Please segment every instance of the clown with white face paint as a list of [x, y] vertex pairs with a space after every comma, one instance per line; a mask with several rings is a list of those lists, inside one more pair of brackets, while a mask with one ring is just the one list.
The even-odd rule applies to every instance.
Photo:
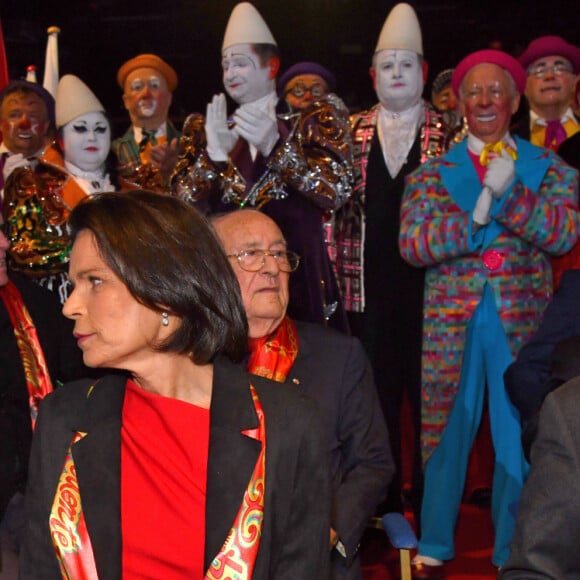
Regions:
[[[448, 140], [442, 129], [441, 117], [421, 98], [426, 70], [423, 59], [422, 34], [417, 16], [410, 4], [400, 3], [392, 9], [385, 21], [374, 52], [370, 73], [379, 102], [370, 109], [351, 116], [351, 124], [355, 146], [355, 192], [344, 206], [336, 214], [334, 238], [337, 249], [337, 271], [352, 331], [363, 343], [371, 360], [384, 414], [387, 420], [397, 466], [397, 474], [391, 484], [385, 510], [401, 511], [401, 435], [400, 420], [401, 402], [405, 390], [411, 404], [416, 433], [420, 423], [420, 366], [423, 287], [423, 271], [411, 267], [401, 259], [398, 247], [399, 213], [405, 178], [425, 160], [443, 154]], [[420, 457], [418, 442], [414, 451], [413, 500], [415, 514], [419, 511], [421, 482]]]
[[[10, 254], [10, 264], [12, 268], [34, 276], [36, 280], [52, 289], [58, 289], [62, 301], [66, 299], [66, 271], [68, 259], [68, 239], [64, 223], [71, 209], [88, 196], [101, 191], [113, 191], [115, 187], [110, 178], [107, 164], [111, 140], [111, 129], [102, 104], [84, 82], [74, 75], [66, 75], [61, 78], [57, 88], [56, 105], [56, 119], [57, 133], [56, 144], [49, 147], [42, 154], [34, 171], [29, 168], [20, 168], [13, 172], [6, 184], [6, 217], [10, 225], [8, 236], [14, 249]], [[17, 226], [24, 214], [32, 226], [24, 229]], [[28, 187], [32, 179], [37, 184], [35, 190]]]
[[102, 112], [96, 111], [80, 116], [66, 124], [62, 129], [62, 140], [65, 153], [65, 165], [73, 174], [76, 168], [87, 172], [98, 172], [102, 170], [110, 149], [110, 128], [108, 120]]
[[[334, 94], [321, 100], [306, 113], [290, 114], [286, 102], [277, 98], [276, 81], [280, 60], [276, 42], [265, 21], [252, 4], [243, 1], [234, 8], [226, 26], [220, 59], [224, 92], [215, 95], [207, 105], [205, 117], [194, 113], [185, 120], [180, 158], [172, 183], [173, 194], [188, 201], [207, 213], [222, 213], [245, 207], [253, 207], [272, 217], [283, 233], [290, 249], [302, 256], [301, 266], [293, 275], [290, 285], [289, 311], [294, 318], [333, 326], [341, 330], [347, 331], [346, 318], [330, 260], [322, 224], [326, 216], [344, 203], [351, 190], [351, 142], [347, 108]], [[226, 94], [235, 102], [237, 108], [228, 116]]]

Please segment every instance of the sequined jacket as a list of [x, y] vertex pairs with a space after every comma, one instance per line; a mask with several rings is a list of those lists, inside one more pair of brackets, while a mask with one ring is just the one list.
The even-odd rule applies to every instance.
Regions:
[[263, 171], [250, 171], [257, 179], [244, 177], [240, 152], [241, 138], [226, 163], [214, 163], [207, 154], [204, 125], [206, 119], [199, 113], [192, 114], [185, 120], [180, 147], [180, 157], [172, 177], [172, 187], [173, 193], [207, 212], [223, 205], [235, 204], [240, 207], [249, 206], [259, 208], [273, 199], [284, 199], [292, 192], [297, 192], [322, 209], [331, 210], [341, 206], [350, 195], [352, 172], [352, 151], [348, 121], [348, 111], [340, 99], [334, 95], [319, 101], [305, 112], [278, 115], [278, 123], [281, 137], [268, 157], [264, 158], [259, 154], [253, 162], [254, 166], [263, 166]]

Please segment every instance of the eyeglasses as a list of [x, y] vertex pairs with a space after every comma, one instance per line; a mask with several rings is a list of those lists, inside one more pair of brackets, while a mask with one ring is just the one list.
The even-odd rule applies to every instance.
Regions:
[[279, 269], [283, 272], [289, 273], [294, 271], [298, 268], [300, 261], [300, 256], [294, 252], [282, 250], [277, 250], [273, 251], [258, 249], [251, 249], [232, 254], [227, 255], [228, 258], [236, 258], [241, 268], [246, 271], [251, 272], [257, 272], [264, 266], [265, 262], [266, 256], [272, 256], [275, 260]]
[[529, 75], [532, 75], [539, 79], [543, 78], [547, 75], [549, 71], [552, 71], [555, 76], [560, 76], [566, 73], [572, 73], [572, 66], [568, 63], [560, 62], [550, 66], [540, 64], [534, 67], [530, 67], [527, 71]]
[[286, 92], [286, 94], [290, 93], [294, 96], [298, 98], [302, 97], [307, 93], [305, 92], [310, 92], [313, 98], [320, 98], [326, 95], [326, 90], [323, 84], [319, 83], [314, 83], [313, 85], [307, 86], [302, 83], [296, 83], [293, 87], [289, 88]]

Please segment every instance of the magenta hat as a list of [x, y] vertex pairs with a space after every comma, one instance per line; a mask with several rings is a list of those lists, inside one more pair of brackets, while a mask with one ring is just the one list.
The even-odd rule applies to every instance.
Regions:
[[576, 75], [580, 72], [580, 48], [568, 43], [562, 38], [558, 36], [543, 36], [532, 41], [518, 60], [526, 70], [532, 63], [541, 58], [549, 56], [560, 56], [565, 58], [571, 62]]
[[487, 63], [496, 65], [504, 69], [510, 74], [514, 81], [517, 89], [520, 94], [524, 92], [526, 85], [526, 72], [520, 63], [514, 57], [500, 50], [486, 49], [472, 53], [464, 58], [455, 68], [453, 74], [451, 84], [456, 95], [459, 95], [459, 88], [465, 76], [471, 68], [477, 65]]

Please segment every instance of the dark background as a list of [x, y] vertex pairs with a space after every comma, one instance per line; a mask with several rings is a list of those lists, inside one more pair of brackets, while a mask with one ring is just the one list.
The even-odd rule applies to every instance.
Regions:
[[[60, 74], [75, 73], [88, 84], [102, 101], [112, 119], [117, 134], [125, 130], [129, 119], [122, 105], [120, 88], [116, 84], [116, 72], [124, 61], [142, 52], [155, 52], [173, 65], [179, 76], [179, 86], [175, 93], [171, 114], [178, 125], [189, 112], [202, 111], [213, 93], [221, 91], [220, 48], [227, 21], [236, 0], [75, 0], [0, 0], [0, 12], [11, 78], [24, 77], [29, 63], [37, 66], [38, 81], [42, 83], [48, 26], [57, 25], [62, 29], [59, 38]], [[276, 39], [282, 55], [281, 72], [298, 60], [316, 60], [334, 71], [338, 80], [338, 92], [352, 109], [364, 108], [377, 101], [367, 71], [384, 20], [395, 3], [375, 0], [255, 0], [254, 4], [266, 20]], [[533, 38], [546, 34], [557, 34], [576, 44], [580, 44], [580, 1], [574, 0], [410, 0], [421, 22], [425, 56], [430, 65], [427, 94], [433, 77], [443, 68], [452, 67], [469, 52], [490, 46], [491, 42], [500, 42], [503, 49], [517, 56]]]

